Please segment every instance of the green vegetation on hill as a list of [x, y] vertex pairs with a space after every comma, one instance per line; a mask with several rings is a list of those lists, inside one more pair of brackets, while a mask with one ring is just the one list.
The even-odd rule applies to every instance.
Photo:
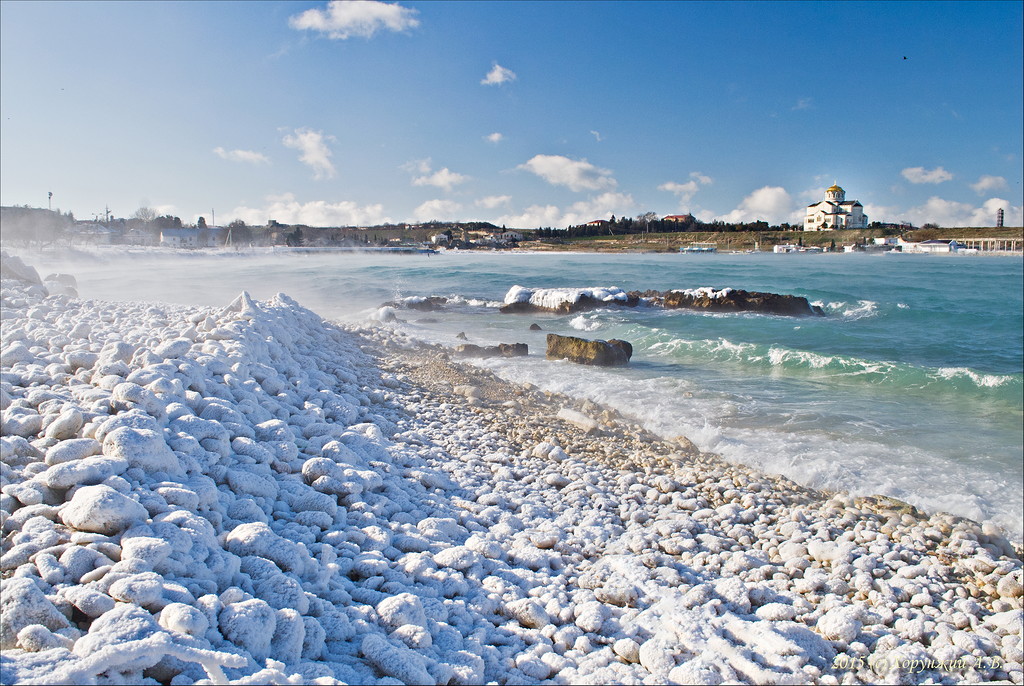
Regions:
[[[791, 244], [840, 250], [846, 245], [860, 245], [872, 243], [872, 239], [902, 235], [898, 229], [865, 229], [855, 230], [815, 232], [791, 231], [687, 232], [544, 239], [536, 242], [526, 243], [521, 246], [532, 250], [618, 252], [674, 252], [695, 242], [716, 243], [719, 251], [745, 251], [750, 250], [771, 251], [776, 244]], [[937, 238], [1023, 238], [1024, 230], [1020, 227], [1005, 227], [1001, 228], [982, 227], [974, 228], [924, 229], [909, 231], [902, 234], [906, 241], [919, 241]]]

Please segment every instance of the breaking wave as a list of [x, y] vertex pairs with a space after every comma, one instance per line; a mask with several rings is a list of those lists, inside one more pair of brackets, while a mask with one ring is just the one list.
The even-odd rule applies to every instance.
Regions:
[[674, 337], [664, 332], [653, 332], [634, 341], [634, 347], [657, 358], [688, 364], [715, 362], [736, 364], [745, 367], [759, 367], [766, 370], [823, 376], [837, 382], [857, 382], [919, 390], [925, 389], [953, 393], [988, 393], [994, 390], [1010, 399], [1019, 398], [1024, 386], [1024, 375], [986, 373], [963, 367], [932, 368], [891, 361], [865, 359], [852, 356], [824, 354], [803, 350], [752, 343], [736, 343], [724, 338], [712, 339], [689, 339]]

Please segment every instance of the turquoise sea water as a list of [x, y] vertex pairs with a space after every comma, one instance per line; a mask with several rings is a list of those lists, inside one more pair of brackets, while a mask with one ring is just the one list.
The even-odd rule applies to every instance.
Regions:
[[[525, 342], [531, 347], [529, 358], [481, 362], [504, 377], [612, 405], [666, 436], [685, 434], [704, 449], [814, 487], [893, 496], [927, 509], [997, 522], [1015, 538], [1021, 538], [1024, 431], [1024, 261], [1015, 257], [880, 255], [646, 255], [444, 254], [432, 256], [195, 254], [170, 257], [143, 254], [94, 256], [22, 255], [42, 273], [62, 271], [77, 275], [82, 298], [137, 299], [224, 305], [244, 288], [260, 299], [283, 291], [328, 318], [365, 322], [384, 301], [405, 297], [439, 295], [452, 299], [445, 311], [427, 313], [398, 309], [398, 328], [423, 340], [454, 346], [461, 331], [474, 343]], [[793, 318], [747, 314], [712, 314], [644, 308], [617, 308], [567, 316], [500, 315], [496, 307], [513, 284], [533, 288], [619, 287], [628, 290], [727, 287], [800, 295], [826, 308], [827, 318]], [[597, 369], [544, 360], [544, 336], [549, 332], [632, 342], [635, 355], [627, 368]], [[545, 331], [527, 330], [536, 321]]]

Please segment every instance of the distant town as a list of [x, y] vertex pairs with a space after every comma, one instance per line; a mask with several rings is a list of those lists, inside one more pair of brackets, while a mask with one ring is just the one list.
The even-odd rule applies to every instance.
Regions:
[[836, 184], [826, 190], [824, 200], [808, 205], [803, 223], [771, 225], [764, 221], [742, 223], [704, 222], [689, 214], [663, 216], [649, 211], [636, 217], [610, 216], [563, 228], [510, 229], [484, 221], [404, 223], [358, 226], [321, 227], [282, 223], [270, 218], [265, 225], [254, 226], [237, 219], [219, 227], [200, 216], [195, 224], [184, 224], [179, 217], [159, 214], [143, 206], [127, 218], [114, 218], [108, 210], [90, 220], [77, 220], [72, 213], [26, 206], [0, 207], [0, 223], [4, 244], [60, 247], [113, 245], [194, 249], [212, 248], [231, 249], [274, 247], [314, 249], [373, 249], [377, 250], [496, 249], [713, 252], [805, 252], [853, 251], [954, 252], [962, 251], [1017, 252], [1024, 250], [1024, 236], [1020, 227], [1003, 227], [1001, 209], [990, 227], [944, 229], [929, 223], [919, 228], [906, 223], [869, 222], [860, 202], [845, 200], [845, 191]]

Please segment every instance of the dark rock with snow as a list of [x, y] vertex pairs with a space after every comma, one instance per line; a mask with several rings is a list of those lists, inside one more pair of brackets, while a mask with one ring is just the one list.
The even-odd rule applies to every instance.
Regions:
[[632, 354], [632, 345], [624, 340], [613, 339], [608, 341], [600, 340], [589, 340], [576, 337], [562, 336], [555, 334], [547, 334], [547, 359], [565, 359], [575, 363], [600, 366], [613, 366], [627, 364]]
[[717, 290], [713, 288], [705, 287], [694, 289], [667, 291], [663, 293], [655, 291], [633, 292], [629, 294], [669, 309], [693, 309], [714, 312], [753, 312], [789, 316], [824, 316], [825, 312], [821, 307], [810, 304], [805, 297], [728, 288]]
[[504, 314], [537, 313], [571, 314], [614, 305], [632, 307], [639, 305], [640, 299], [615, 287], [597, 287], [581, 289], [529, 289], [519, 286], [513, 286], [506, 295], [500, 312]]

